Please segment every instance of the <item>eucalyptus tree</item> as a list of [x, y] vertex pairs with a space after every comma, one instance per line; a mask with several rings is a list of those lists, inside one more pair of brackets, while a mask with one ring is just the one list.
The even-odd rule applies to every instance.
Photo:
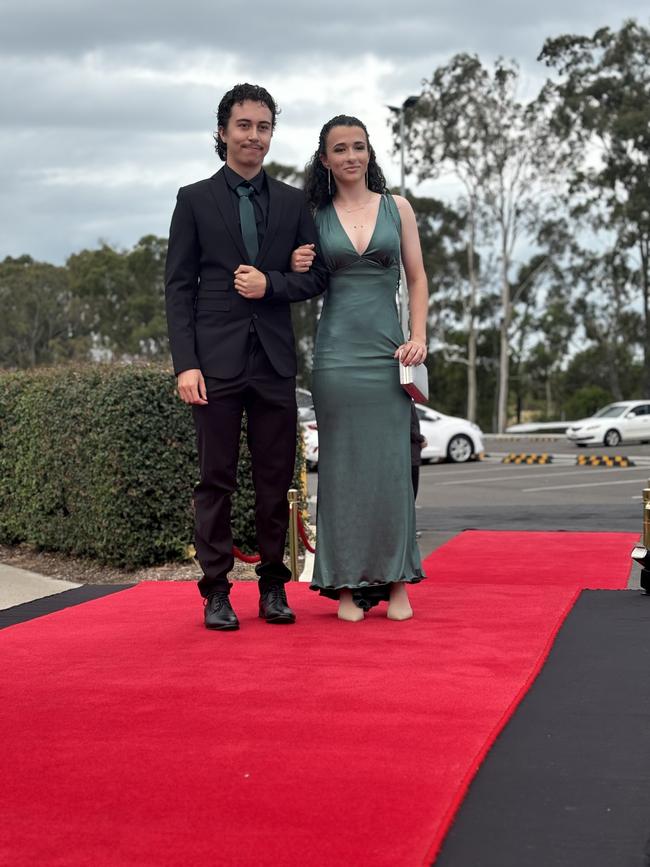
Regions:
[[632, 300], [636, 290], [634, 272], [630, 267], [624, 244], [619, 244], [604, 253], [585, 251], [573, 269], [577, 290], [576, 311], [582, 322], [586, 339], [597, 348], [603, 361], [606, 374], [606, 386], [616, 400], [631, 398], [628, 391], [630, 384], [625, 373], [633, 359], [634, 348], [641, 340], [641, 324], [639, 316], [632, 307]]
[[555, 215], [540, 224], [535, 244], [539, 251], [521, 271], [522, 285], [531, 280], [537, 284], [534, 294], [536, 304], [530, 316], [526, 350], [518, 353], [524, 384], [536, 399], [542, 398], [546, 418], [556, 415], [563, 402], [563, 373], [569, 361], [570, 354], [576, 350], [575, 339], [585, 336], [580, 331], [581, 323], [576, 306], [576, 297], [582, 286], [578, 265], [583, 261], [583, 253], [573, 235], [572, 224], [567, 217]]
[[466, 415], [473, 422], [477, 417], [477, 386], [478, 336], [481, 301], [479, 287], [481, 260], [476, 244], [475, 213], [472, 204], [461, 200], [455, 208], [435, 199], [411, 198], [417, 218], [425, 265], [430, 284], [430, 331], [446, 362], [463, 365], [466, 369]]
[[[641, 305], [643, 322], [644, 392], [650, 395], [650, 31], [633, 20], [627, 20], [618, 32], [605, 27], [588, 36], [565, 35], [545, 42], [539, 58], [559, 74], [559, 81], [548, 84], [549, 104], [553, 103], [553, 122], [556, 133], [563, 138], [573, 159], [572, 208], [574, 215], [588, 221], [591, 231], [602, 234], [597, 243], [608, 250], [600, 269], [609, 297], [609, 314], [627, 316], [636, 297]], [[606, 322], [585, 299], [585, 310], [593, 313], [589, 319], [590, 333], [615, 356], [611, 335], [618, 330], [611, 321]], [[610, 387], [615, 395], [620, 393], [619, 385], [611, 382]], [[628, 322], [621, 324], [622, 331], [630, 331]], [[587, 266], [594, 271], [596, 265], [591, 261]]]
[[304, 185], [304, 170], [301, 170], [294, 166], [273, 161], [270, 161], [264, 164], [264, 169], [267, 174], [285, 183], [302, 189]]
[[532, 345], [528, 348], [523, 366], [525, 370], [528, 383], [533, 392], [541, 391], [544, 407], [544, 415], [548, 420], [557, 415], [563, 401], [563, 371], [568, 362], [570, 345], [577, 328], [577, 321], [571, 293], [564, 280], [555, 278], [544, 290], [544, 302], [533, 318], [531, 324]]
[[167, 241], [150, 234], [144, 237], [130, 250], [118, 250], [105, 243], [93, 250], [84, 250], [70, 256], [66, 263], [72, 291], [82, 306], [86, 331], [93, 336], [93, 348], [104, 352], [108, 358], [167, 358], [167, 340], [164, 299], [164, 269]]
[[[469, 303], [465, 288], [469, 279], [466, 243], [467, 214], [437, 199], [429, 197], [416, 197], [407, 191], [407, 197], [415, 212], [423, 255], [424, 264], [429, 280], [429, 303], [428, 326], [435, 350], [442, 355], [445, 362], [462, 365], [471, 369], [475, 378], [476, 366], [476, 332], [473, 328], [474, 337], [466, 352], [461, 336], [467, 333], [476, 314], [475, 306]], [[476, 421], [476, 386], [473, 378], [473, 387], [468, 388], [467, 406], [466, 411], [469, 419]], [[479, 267], [477, 255], [474, 267]]]
[[15, 258], [7, 257], [0, 264], [0, 306], [2, 313], [0, 320], [0, 368], [26, 368], [53, 363], [85, 355], [88, 347], [75, 298], [70, 290], [68, 275], [65, 268], [35, 261], [28, 255]]
[[[492, 71], [485, 68], [476, 55], [459, 54], [434, 71], [430, 80], [426, 80], [417, 103], [406, 112], [406, 142], [411, 162], [420, 180], [450, 175], [464, 187], [467, 206], [467, 256], [471, 306], [476, 311], [481, 291], [481, 278], [475, 266], [477, 234], [484, 229], [497, 255], [500, 299], [499, 330], [499, 373], [497, 403], [497, 430], [502, 431], [506, 424], [508, 404], [510, 351], [513, 302], [511, 275], [518, 245], [533, 237], [544, 203], [542, 191], [562, 164], [563, 149], [556, 142], [549, 127], [547, 105], [537, 98], [527, 103], [518, 100], [519, 71], [516, 63], [497, 60]], [[477, 323], [473, 317], [468, 335], [470, 342]]]

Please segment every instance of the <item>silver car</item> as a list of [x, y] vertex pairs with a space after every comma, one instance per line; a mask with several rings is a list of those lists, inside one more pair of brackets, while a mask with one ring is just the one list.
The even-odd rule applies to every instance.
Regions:
[[600, 444], [613, 447], [622, 442], [641, 441], [650, 441], [650, 400], [635, 400], [633, 401], [621, 401], [607, 405], [590, 417], [571, 423], [566, 432], [567, 439], [579, 446], [585, 446], [591, 444]]

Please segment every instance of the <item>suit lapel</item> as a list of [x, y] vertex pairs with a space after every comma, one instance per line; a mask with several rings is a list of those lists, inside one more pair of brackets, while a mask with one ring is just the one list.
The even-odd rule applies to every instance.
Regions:
[[249, 263], [249, 258], [241, 234], [238, 224], [235, 219], [232, 204], [230, 191], [221, 168], [211, 179], [210, 189], [220, 214], [242, 258], [242, 262]]
[[275, 236], [281, 223], [283, 211], [284, 198], [281, 185], [273, 178], [267, 174], [267, 180], [269, 196], [269, 204], [267, 224], [262, 245], [255, 262], [255, 266], [261, 269], [263, 265], [265, 257], [270, 249]]

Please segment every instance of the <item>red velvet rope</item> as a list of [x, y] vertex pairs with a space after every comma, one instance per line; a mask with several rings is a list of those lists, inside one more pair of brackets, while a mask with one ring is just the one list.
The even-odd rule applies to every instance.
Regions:
[[248, 555], [243, 553], [240, 549], [233, 545], [232, 549], [232, 553], [235, 558], [243, 562], [251, 564], [257, 563], [261, 561], [261, 558], [259, 554]]
[[[258, 554], [249, 555], [245, 554], [237, 547], [233, 545], [232, 549], [232, 553], [235, 558], [245, 563], [252, 564], [259, 563], [262, 557]], [[315, 549], [310, 542], [305, 530], [300, 512], [298, 512], [298, 528], [300, 537], [306, 549], [311, 553], [315, 553]]]
[[298, 512], [298, 527], [300, 536], [303, 543], [306, 549], [311, 553], [315, 553], [315, 548], [311, 544], [305, 530], [300, 512]]

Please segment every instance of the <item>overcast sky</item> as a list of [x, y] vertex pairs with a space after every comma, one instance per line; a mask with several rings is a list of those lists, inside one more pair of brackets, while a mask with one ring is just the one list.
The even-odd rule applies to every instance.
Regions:
[[0, 182], [3, 190], [0, 218], [0, 256], [25, 254], [60, 264], [72, 253], [103, 241], [129, 248], [144, 234], [166, 235], [178, 186], [212, 175], [221, 165], [213, 150], [212, 135], [218, 99], [234, 84], [245, 80], [265, 85], [282, 107], [269, 158], [302, 167], [315, 149], [320, 126], [334, 114], [351, 113], [364, 119], [389, 182], [399, 183], [399, 168], [390, 151], [386, 104], [397, 104], [420, 88], [421, 80], [459, 51], [476, 53], [488, 64], [500, 55], [520, 62], [523, 88], [532, 94], [547, 74], [536, 58], [546, 37], [569, 33], [589, 35], [604, 24], [617, 29], [627, 17], [649, 24], [647, 0], [544, 0], [540, 3], [521, 0], [337, 0], [308, 4], [289, 0], [222, 3], [214, 0], [110, 0], [0, 0]]

